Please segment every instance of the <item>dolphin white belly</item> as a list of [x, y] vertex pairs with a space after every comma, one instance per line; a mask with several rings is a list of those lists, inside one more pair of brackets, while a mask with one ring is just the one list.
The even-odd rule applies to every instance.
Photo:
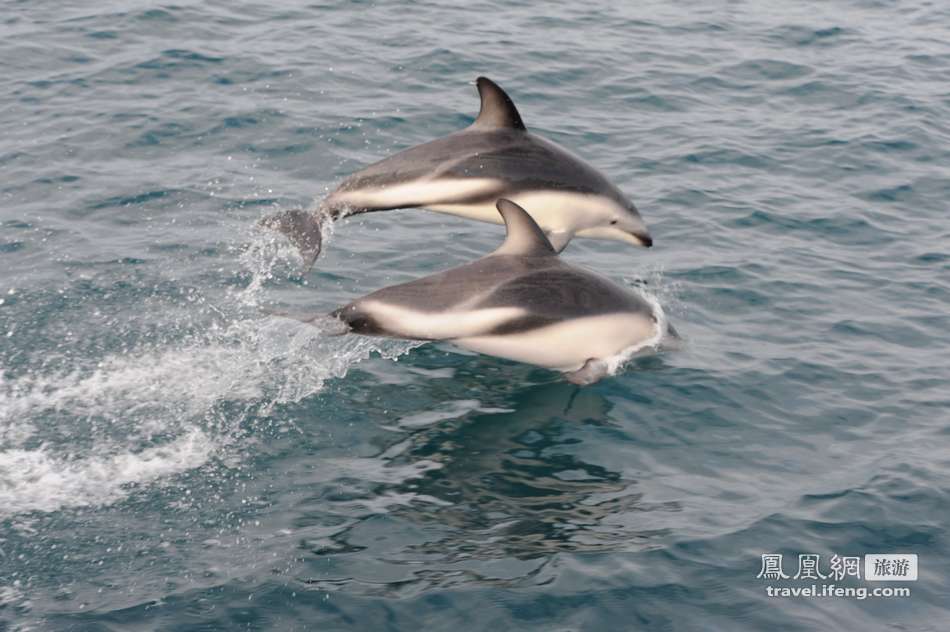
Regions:
[[478, 352], [566, 372], [579, 370], [590, 358], [608, 358], [637, 345], [657, 338], [658, 325], [647, 315], [640, 313], [619, 313], [574, 319], [544, 327], [511, 334], [479, 336], [457, 339], [453, 342], [465, 348]]
[[[534, 209], [531, 216], [546, 233], [568, 232], [573, 234], [593, 226], [593, 219], [597, 219], [609, 213], [613, 208], [611, 200], [596, 194], [589, 194], [566, 191], [523, 191], [506, 194], [506, 198], [520, 206]], [[477, 202], [467, 203], [454, 203], [438, 202], [425, 205], [429, 210], [464, 217], [470, 219], [499, 224], [503, 222], [495, 206], [496, 200], [482, 200]]]

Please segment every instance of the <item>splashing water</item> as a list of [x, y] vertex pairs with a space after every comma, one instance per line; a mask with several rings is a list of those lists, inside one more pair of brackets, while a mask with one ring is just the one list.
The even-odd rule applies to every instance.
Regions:
[[54, 511], [62, 508], [107, 504], [123, 499], [129, 486], [140, 486], [200, 466], [206, 462], [215, 448], [215, 440], [200, 430], [193, 429], [160, 447], [147, 448], [140, 451], [121, 451], [113, 454], [97, 453], [76, 458], [51, 453], [45, 446], [35, 450], [15, 449], [0, 451], [0, 479], [5, 483], [0, 489], [0, 519], [28, 511]]
[[214, 321], [180, 341], [160, 340], [97, 360], [75, 356], [64, 370], [39, 368], [11, 378], [0, 369], [0, 518], [31, 511], [53, 511], [60, 508], [110, 504], [123, 499], [135, 489], [156, 484], [203, 465], [235, 446], [247, 420], [267, 414], [274, 405], [302, 400], [319, 392], [329, 379], [345, 376], [349, 368], [375, 352], [392, 359], [412, 349], [417, 343], [328, 335], [323, 323], [308, 324], [269, 315], [227, 315], [255, 305], [265, 281], [272, 279], [289, 252], [265, 236], [252, 243], [241, 260], [252, 275], [247, 287], [234, 295], [237, 305], [221, 305], [213, 309], [224, 321]]
[[654, 335], [625, 349], [605, 360], [608, 376], [615, 376], [625, 370], [629, 362], [635, 358], [659, 352], [665, 349], [678, 349], [682, 344], [682, 339], [672, 332], [668, 315], [661, 303], [661, 298], [666, 302], [678, 305], [676, 294], [678, 290], [677, 285], [666, 282], [661, 268], [653, 268], [648, 271], [644, 277], [634, 279], [624, 278], [625, 283], [649, 304], [656, 319]]
[[652, 312], [656, 318], [654, 335], [621, 351], [613, 356], [605, 359], [607, 367], [607, 375], [614, 376], [623, 371], [629, 362], [635, 358], [660, 351], [663, 343], [671, 338], [670, 333], [668, 319], [665, 312], [656, 297], [640, 289], [639, 294], [651, 305]]
[[[278, 277], [280, 268], [284, 266], [299, 269], [305, 265], [303, 258], [298, 249], [275, 230], [260, 227], [261, 221], [281, 211], [273, 210], [263, 213], [251, 233], [247, 234], [249, 244], [241, 250], [240, 259], [245, 268], [252, 271], [252, 278], [247, 287], [239, 293], [239, 300], [250, 306], [258, 306], [263, 289], [266, 283]], [[332, 240], [337, 222], [324, 217], [320, 224], [321, 239], [321, 250]], [[319, 206], [307, 212], [322, 212]], [[345, 211], [338, 216], [338, 221], [347, 215]]]

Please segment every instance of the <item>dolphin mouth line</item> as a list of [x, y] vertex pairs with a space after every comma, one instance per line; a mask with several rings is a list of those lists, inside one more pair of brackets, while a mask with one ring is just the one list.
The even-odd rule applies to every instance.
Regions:
[[631, 232], [630, 235], [640, 243], [644, 247], [648, 248], [652, 247], [653, 243], [653, 239], [649, 234], [643, 233], [639, 233]]
[[611, 240], [636, 246], [650, 248], [653, 243], [653, 239], [646, 228], [637, 228], [630, 230], [614, 226], [596, 226], [589, 228], [583, 229], [575, 233], [577, 237]]

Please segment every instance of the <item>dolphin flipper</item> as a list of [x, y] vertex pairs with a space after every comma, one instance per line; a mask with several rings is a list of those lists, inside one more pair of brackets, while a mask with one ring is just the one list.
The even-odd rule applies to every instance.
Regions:
[[259, 222], [260, 226], [274, 230], [286, 236], [299, 251], [304, 261], [306, 269], [310, 269], [321, 252], [322, 244], [322, 227], [325, 216], [300, 209], [291, 209], [282, 211], [264, 218]]
[[589, 385], [598, 381], [608, 374], [608, 366], [604, 361], [593, 358], [587, 360], [581, 368], [575, 371], [563, 374], [569, 382], [579, 385]]

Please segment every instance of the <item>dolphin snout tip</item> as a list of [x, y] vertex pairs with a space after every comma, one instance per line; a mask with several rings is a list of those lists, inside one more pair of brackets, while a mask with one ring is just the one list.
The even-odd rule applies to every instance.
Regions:
[[633, 237], [639, 241], [642, 246], [648, 248], [652, 247], [653, 243], [653, 239], [649, 234], [644, 232], [645, 233], [632, 233]]

